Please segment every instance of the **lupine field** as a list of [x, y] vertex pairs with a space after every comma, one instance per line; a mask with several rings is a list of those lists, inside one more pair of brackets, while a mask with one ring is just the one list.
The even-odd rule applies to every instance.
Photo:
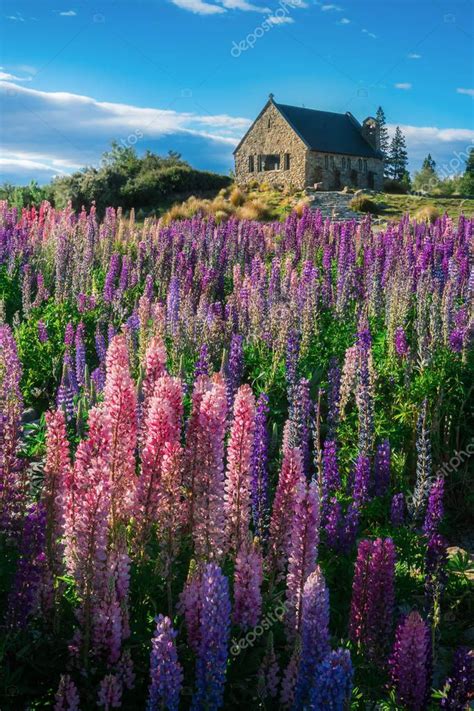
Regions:
[[310, 211], [270, 224], [232, 219], [220, 224], [202, 216], [165, 225], [154, 219], [140, 225], [109, 208], [101, 221], [94, 212], [57, 211], [48, 204], [20, 213], [0, 203], [0, 375], [1, 709], [96, 709], [302, 709], [342, 711], [346, 709], [467, 709], [473, 698], [473, 670], [467, 635], [473, 618], [472, 572], [465, 548], [473, 501], [468, 474], [474, 453], [472, 424], [473, 220], [440, 218], [434, 225], [403, 220], [376, 234], [369, 221], [333, 223]]

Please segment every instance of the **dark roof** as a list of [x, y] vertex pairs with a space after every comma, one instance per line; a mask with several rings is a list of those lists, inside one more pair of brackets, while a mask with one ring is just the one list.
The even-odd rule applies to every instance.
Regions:
[[381, 152], [376, 150], [363, 136], [361, 132], [362, 127], [350, 112], [343, 114], [291, 106], [277, 103], [271, 97], [234, 151], [234, 153], [238, 150], [255, 123], [270, 103], [274, 105], [310, 150], [316, 150], [321, 152], [347, 154], [362, 157], [383, 159]]
[[273, 103], [276, 107], [300, 137], [308, 146], [312, 150], [324, 152], [349, 154], [364, 157], [380, 158], [381, 154], [363, 137], [360, 125], [350, 113], [342, 114]]

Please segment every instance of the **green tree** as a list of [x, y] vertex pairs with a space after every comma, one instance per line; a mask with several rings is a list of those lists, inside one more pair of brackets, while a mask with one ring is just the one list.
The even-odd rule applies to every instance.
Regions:
[[390, 142], [388, 131], [386, 124], [386, 117], [383, 108], [379, 106], [376, 113], [376, 119], [379, 125], [380, 137], [380, 149], [383, 154], [385, 166], [384, 167], [384, 172], [386, 177], [389, 177], [388, 170], [388, 165]]
[[466, 162], [466, 166], [464, 174], [461, 181], [461, 190], [463, 194], [470, 196], [474, 196], [474, 148], [471, 148]]
[[413, 188], [418, 191], [430, 193], [439, 188], [440, 182], [439, 177], [436, 172], [436, 163], [430, 154], [428, 154], [422, 164], [421, 170], [415, 173], [413, 181]]
[[405, 138], [399, 126], [397, 126], [393, 137], [390, 144], [388, 167], [388, 175], [393, 179], [401, 182], [406, 181], [407, 173], [408, 157]]

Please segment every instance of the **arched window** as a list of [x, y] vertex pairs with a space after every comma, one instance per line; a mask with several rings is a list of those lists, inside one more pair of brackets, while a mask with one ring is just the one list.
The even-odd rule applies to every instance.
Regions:
[[362, 171], [362, 160], [360, 157], [358, 160], [358, 165], [359, 171]]
[[351, 159], [349, 156], [348, 161], [348, 169], [350, 170], [352, 166]]
[[332, 154], [330, 157], [331, 168], [334, 168], [335, 164], [335, 158]]
[[368, 169], [368, 164], [366, 159], [365, 158], [363, 163], [364, 165], [364, 173], [367, 173]]

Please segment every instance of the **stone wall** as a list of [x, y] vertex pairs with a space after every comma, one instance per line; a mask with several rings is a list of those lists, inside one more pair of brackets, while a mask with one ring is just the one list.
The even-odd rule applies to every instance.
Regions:
[[[372, 158], [367, 159], [367, 172], [364, 171], [364, 162], [360, 171], [357, 156], [343, 156], [339, 154], [328, 154], [329, 167], [326, 169], [325, 154], [308, 150], [305, 144], [288, 124], [274, 105], [270, 103], [256, 122], [235, 154], [235, 170], [237, 182], [244, 186], [254, 181], [263, 182], [276, 187], [288, 187], [299, 190], [317, 183], [322, 183], [322, 190], [339, 190], [346, 186], [358, 188], [370, 189], [369, 173], [373, 172], [373, 190], [383, 190], [383, 161]], [[258, 158], [259, 154], [280, 154], [280, 170], [258, 171]], [[284, 171], [284, 157], [286, 153], [290, 154], [290, 168]], [[254, 157], [254, 172], [249, 172], [249, 156]], [[342, 165], [345, 157], [345, 169]], [[349, 157], [352, 162], [349, 169]]]
[[[242, 185], [247, 184], [252, 181], [265, 182], [273, 186], [287, 186], [302, 190], [306, 184], [306, 157], [309, 152], [304, 143], [287, 123], [273, 104], [269, 104], [239, 148], [235, 155], [235, 169], [237, 182]], [[281, 154], [280, 170], [258, 171], [258, 154]], [[290, 153], [290, 170], [283, 170], [283, 157], [285, 153]], [[254, 155], [254, 172], [249, 172], [249, 155]]]

